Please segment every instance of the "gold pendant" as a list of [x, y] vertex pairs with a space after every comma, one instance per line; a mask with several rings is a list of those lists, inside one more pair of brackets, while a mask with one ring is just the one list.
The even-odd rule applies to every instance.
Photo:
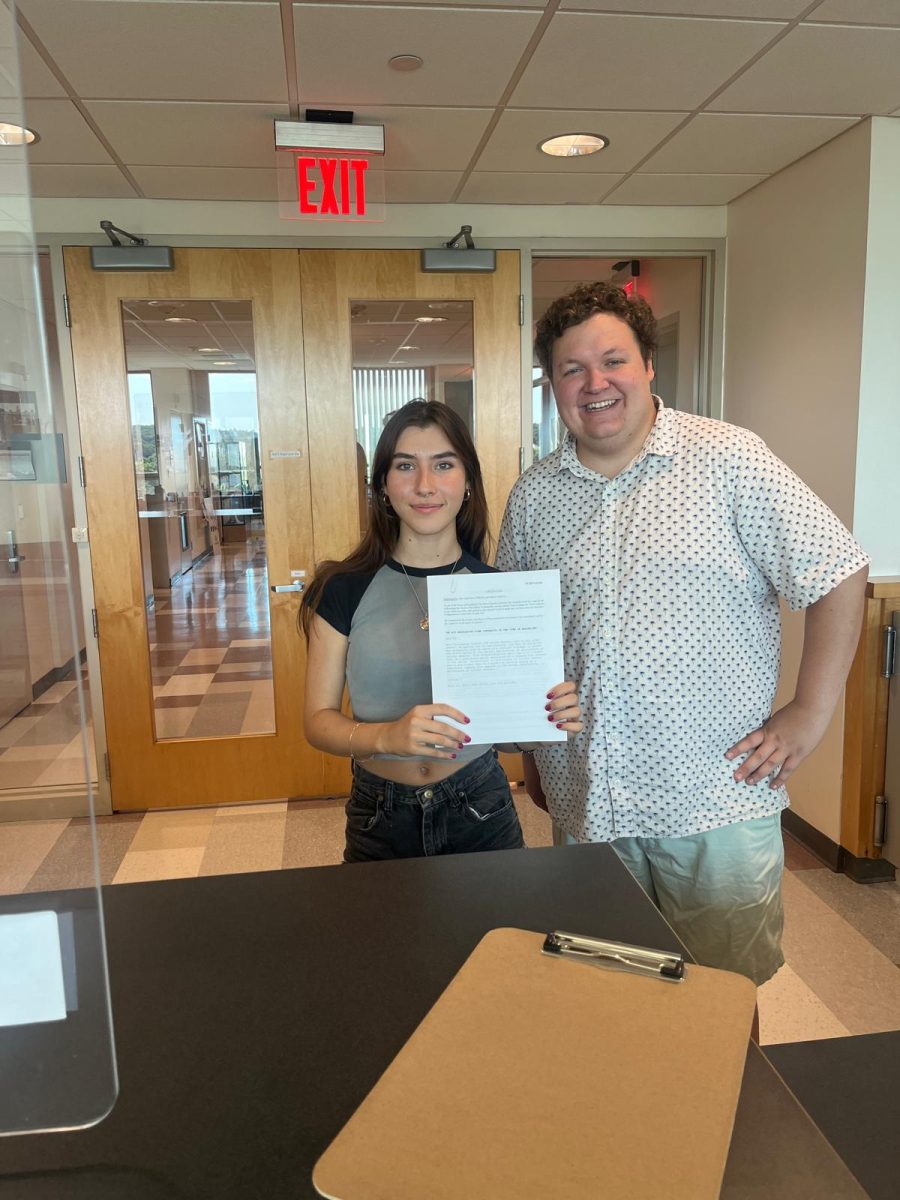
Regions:
[[427, 615], [420, 620], [420, 627], [423, 631], [427, 631], [429, 628], [429, 620]]

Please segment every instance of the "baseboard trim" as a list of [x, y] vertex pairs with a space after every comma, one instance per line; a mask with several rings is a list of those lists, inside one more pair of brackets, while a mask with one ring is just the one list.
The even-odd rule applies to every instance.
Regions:
[[835, 872], [841, 871], [841, 862], [842, 848], [826, 835], [799, 816], [789, 808], [782, 810], [781, 819], [782, 828], [799, 842], [826, 866]]
[[821, 832], [790, 809], [784, 809], [781, 816], [782, 827], [826, 866], [836, 873], [843, 873], [858, 883], [890, 882], [896, 880], [895, 866], [887, 860], [861, 857], [854, 855]]
[[[65, 663], [57, 667], [53, 668], [38, 680], [32, 684], [32, 702], [36, 701], [51, 687], [59, 682], [72, 680], [76, 662], [76, 658], [72, 657]], [[77, 657], [78, 663], [83, 666], [86, 662], [86, 648], [82, 648]]]

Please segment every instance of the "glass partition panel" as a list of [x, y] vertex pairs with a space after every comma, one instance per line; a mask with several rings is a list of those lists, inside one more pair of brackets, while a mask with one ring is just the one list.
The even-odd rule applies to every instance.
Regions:
[[251, 301], [236, 300], [135, 300], [122, 301], [133, 453], [157, 739], [220, 737], [275, 731], [267, 578], [264, 493], [261, 466]]
[[463, 418], [474, 438], [475, 432], [473, 305], [471, 301], [382, 300], [352, 300], [350, 306], [352, 346], [354, 416], [356, 429], [360, 528], [365, 530], [370, 499], [370, 466], [377, 441], [388, 417], [404, 404], [415, 398], [445, 402]]
[[[59, 660], [79, 644], [67, 547], [70, 541], [63, 495], [66, 467], [51, 400], [34, 241], [31, 227], [25, 138], [18, 77], [15, 21], [8, 7], [0, 4], [0, 338], [0, 730], [0, 1114], [0, 1134], [68, 1129], [96, 1123], [111, 1109], [117, 1090], [86, 747], [80, 672], [67, 681], [65, 711], [54, 712], [48, 689], [35, 695], [36, 671], [59, 669]], [[48, 734], [55, 730], [54, 751], [68, 750], [69, 785], [78, 777], [77, 797], [90, 813], [75, 823], [60, 815], [71, 796], [65, 786], [34, 796], [30, 785], [47, 770]], [[50, 595], [51, 601], [39, 607], [34, 598]]]

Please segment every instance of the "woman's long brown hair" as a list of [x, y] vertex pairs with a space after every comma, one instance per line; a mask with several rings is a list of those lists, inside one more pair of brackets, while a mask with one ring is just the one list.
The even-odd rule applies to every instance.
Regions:
[[463, 466], [470, 496], [463, 504], [456, 518], [457, 538], [462, 549], [482, 562], [488, 546], [488, 513], [480, 465], [472, 438], [463, 420], [445, 404], [433, 401], [413, 400], [402, 407], [387, 422], [378, 441], [373, 457], [368, 528], [356, 549], [342, 561], [328, 560], [318, 565], [314, 578], [304, 593], [298, 618], [301, 629], [308, 640], [312, 617], [319, 605], [325, 586], [334, 576], [352, 573], [374, 574], [394, 552], [400, 533], [399, 518], [382, 498], [387, 475], [393, 461], [399, 439], [406, 429], [436, 426], [444, 432]]

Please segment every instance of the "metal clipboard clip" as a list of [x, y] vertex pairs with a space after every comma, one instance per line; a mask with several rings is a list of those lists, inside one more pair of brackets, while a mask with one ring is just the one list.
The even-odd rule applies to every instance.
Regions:
[[677, 983], [683, 981], [686, 969], [684, 957], [676, 953], [661, 951], [557, 931], [547, 934], [541, 953], [575, 959], [601, 967], [654, 977], [664, 981]]

